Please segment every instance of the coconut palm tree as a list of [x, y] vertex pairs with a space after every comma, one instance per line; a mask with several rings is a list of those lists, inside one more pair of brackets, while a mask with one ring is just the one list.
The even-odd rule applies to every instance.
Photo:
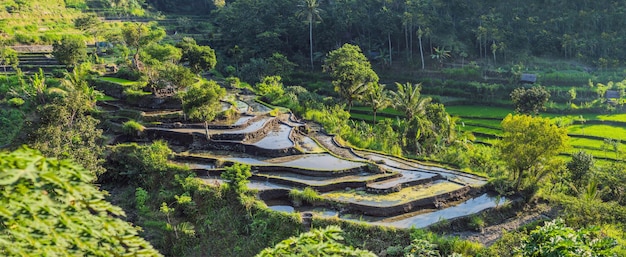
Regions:
[[388, 92], [385, 88], [386, 85], [382, 84], [374, 83], [367, 92], [365, 96], [365, 102], [372, 108], [373, 114], [373, 122], [375, 125], [377, 121], [376, 118], [377, 112], [387, 107], [391, 104]]
[[322, 20], [320, 14], [323, 11], [319, 7], [319, 2], [316, 0], [303, 0], [302, 4], [298, 5], [300, 9], [297, 14], [300, 17], [306, 17], [306, 20], [309, 24], [309, 33], [310, 53], [311, 69], [313, 69], [313, 24], [317, 20]]
[[396, 82], [397, 90], [396, 92], [391, 92], [393, 100], [393, 104], [394, 108], [398, 109], [404, 112], [407, 120], [411, 120], [414, 116], [419, 115], [424, 115], [426, 107], [432, 100], [430, 97], [420, 97], [421, 84], [412, 84], [408, 82], [404, 85]]

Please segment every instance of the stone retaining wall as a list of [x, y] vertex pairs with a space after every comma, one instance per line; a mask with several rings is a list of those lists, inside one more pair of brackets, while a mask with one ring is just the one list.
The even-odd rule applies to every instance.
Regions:
[[195, 144], [194, 149], [201, 150], [220, 150], [237, 152], [246, 153], [252, 155], [258, 156], [273, 157], [280, 157], [293, 155], [302, 154], [302, 152], [293, 147], [290, 147], [282, 149], [267, 149], [259, 147], [255, 145], [245, 144], [241, 142], [237, 141], [222, 141], [212, 140], [204, 144]]
[[365, 188], [368, 183], [376, 182], [381, 180], [394, 178], [399, 176], [399, 174], [391, 174], [388, 176], [370, 180], [368, 181], [349, 181], [333, 183], [322, 185], [311, 185], [301, 182], [289, 180], [282, 179], [279, 177], [272, 177], [258, 174], [253, 176], [253, 179], [259, 181], [265, 181], [274, 183], [293, 187], [304, 188], [309, 187], [314, 189], [319, 192], [326, 192], [338, 190], [344, 190], [347, 188]]
[[[175, 122], [173, 123], [162, 123], [154, 125], [155, 127], [171, 129], [174, 128], [182, 128], [201, 129], [205, 128], [203, 123], [192, 123], [194, 124], [187, 123]], [[208, 127], [210, 129], [217, 129], [221, 130], [234, 129], [242, 129], [248, 126], [253, 122], [257, 121], [263, 118], [265, 116], [254, 116], [254, 118], [250, 119], [245, 123], [237, 125], [229, 125], [213, 124], [209, 124]], [[248, 116], [247, 114], [242, 116]]]
[[278, 119], [273, 118], [272, 120], [266, 121], [264, 125], [259, 130], [247, 133], [228, 133], [211, 135], [211, 139], [214, 140], [237, 141], [249, 141], [264, 137], [269, 131], [272, 127], [278, 124]]
[[160, 139], [164, 140], [173, 145], [182, 146], [191, 146], [194, 142], [194, 138], [197, 135], [190, 133], [185, 133], [173, 131], [158, 129], [146, 128], [143, 133], [149, 139], [153, 140]]

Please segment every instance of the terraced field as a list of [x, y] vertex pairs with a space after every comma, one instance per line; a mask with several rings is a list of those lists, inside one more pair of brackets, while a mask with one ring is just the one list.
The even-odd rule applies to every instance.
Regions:
[[[288, 115], [273, 117], [266, 114], [269, 109], [261, 107], [250, 97], [243, 96], [234, 107], [240, 114], [239, 118], [209, 124], [209, 139], [202, 124], [189, 123], [180, 117], [179, 110], [167, 109], [149, 110], [131, 107], [123, 103], [110, 102], [101, 106], [114, 117], [119, 117], [126, 113], [138, 113], [149, 122], [141, 137], [127, 140], [148, 141], [158, 139], [166, 140], [178, 153], [175, 162], [190, 167], [208, 184], [213, 185], [226, 182], [219, 177], [224, 167], [236, 162], [251, 165], [253, 173], [249, 187], [258, 191], [258, 197], [272, 209], [291, 212], [312, 212], [319, 217], [331, 216], [348, 220], [357, 219], [379, 225], [398, 227], [427, 226], [444, 219], [451, 219], [475, 213], [497, 205], [496, 197], [485, 195], [483, 187], [487, 182], [484, 178], [441, 167], [426, 165], [413, 161], [375, 153], [350, 149], [338, 143], [334, 137], [319, 132], [303, 133], [305, 124], [295, 121]], [[309, 202], [289, 196], [292, 190], [303, 190], [309, 187], [317, 191], [321, 202]], [[159, 121], [160, 115], [168, 115], [167, 121]], [[422, 217], [429, 222], [417, 222]]]
[[[626, 114], [613, 114], [609, 115], [601, 114], [566, 115], [550, 114], [542, 114], [543, 117], [565, 120], [572, 124], [568, 126], [568, 132], [571, 148], [561, 154], [568, 156], [575, 152], [582, 150], [592, 154], [598, 159], [605, 161], [623, 161], [623, 155], [626, 148]], [[471, 131], [479, 142], [490, 144], [494, 143], [496, 139], [502, 135], [500, 123], [507, 114], [513, 113], [513, 109], [498, 107], [462, 105], [446, 106], [446, 110], [452, 115], [460, 117], [458, 125], [462, 131]], [[372, 118], [371, 110], [367, 107], [354, 107], [351, 113], [351, 119], [371, 122]], [[402, 114], [389, 108], [378, 114], [377, 120], [389, 118], [401, 117]], [[616, 142], [611, 145], [611, 140]]]

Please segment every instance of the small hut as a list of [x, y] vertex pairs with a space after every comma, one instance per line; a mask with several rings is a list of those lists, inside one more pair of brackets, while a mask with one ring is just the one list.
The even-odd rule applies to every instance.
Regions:
[[621, 99], [619, 91], [615, 90], [607, 90], [605, 93], [605, 97], [610, 104], [618, 104], [620, 97]]
[[537, 75], [535, 74], [522, 74], [520, 79], [520, 83], [525, 84], [534, 84], [537, 80]]

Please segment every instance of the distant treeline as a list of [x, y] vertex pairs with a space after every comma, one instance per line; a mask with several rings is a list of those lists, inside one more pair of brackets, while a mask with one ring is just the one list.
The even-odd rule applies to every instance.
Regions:
[[[398, 59], [403, 58], [420, 62], [420, 44], [426, 59], [430, 59], [435, 47], [450, 51], [453, 58], [480, 58], [499, 63], [529, 56], [548, 56], [578, 59], [600, 67], [612, 67], [622, 65], [621, 60], [626, 59], [626, 48], [622, 47], [626, 37], [626, 5], [619, 1], [609, 0], [590, 1], [586, 0], [530, 0], [526, 1], [510, 0], [489, 1], [479, 0], [339, 0], [237, 0], [233, 1], [205, 0], [147, 0], [150, 8], [169, 14], [193, 14], [207, 17], [212, 22], [212, 28], [206, 28], [206, 23], [198, 23], [197, 31], [203, 31], [210, 45], [234, 59], [265, 58], [278, 51], [299, 63], [306, 64], [309, 56], [309, 27], [304, 2], [315, 2], [321, 19], [315, 19], [313, 27], [314, 51], [318, 57], [347, 42], [357, 44], [372, 58]], [[302, 12], [306, 15], [296, 15]]]

